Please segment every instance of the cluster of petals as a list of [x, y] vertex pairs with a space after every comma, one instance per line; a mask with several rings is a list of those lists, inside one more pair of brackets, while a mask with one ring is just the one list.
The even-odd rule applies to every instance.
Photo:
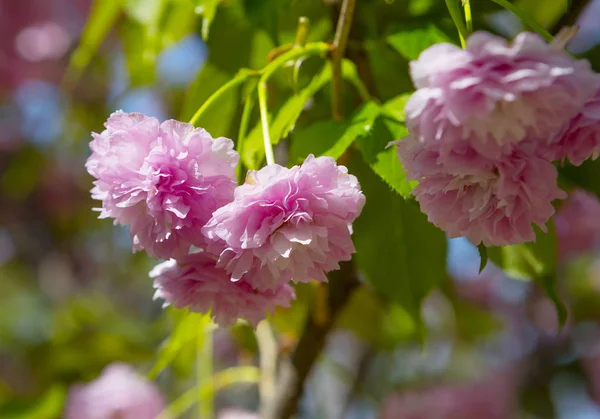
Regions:
[[116, 223], [129, 226], [134, 250], [145, 250], [148, 255], [165, 260], [151, 271], [157, 298], [164, 299], [164, 304], [199, 312], [209, 312], [218, 325], [230, 325], [241, 317], [255, 325], [278, 306], [287, 307], [296, 296], [290, 282], [327, 281], [326, 272], [339, 268], [339, 262], [350, 260], [355, 250], [351, 237], [351, 226], [366, 202], [356, 178], [331, 158], [309, 156], [303, 164], [290, 169], [274, 164], [249, 173], [244, 184], [237, 187], [235, 170], [240, 158], [228, 138], [213, 138], [206, 131], [175, 120], [162, 122], [142, 114], [117, 111], [109, 117], [101, 134], [93, 134], [92, 153], [86, 164], [89, 173], [96, 178], [91, 197], [102, 201], [101, 218], [113, 218]]
[[224, 268], [234, 281], [246, 281], [259, 290], [277, 289], [283, 282], [306, 282], [312, 279], [323, 281], [327, 280], [325, 273], [339, 268], [339, 261], [349, 261], [355, 250], [351, 237], [351, 225], [363, 208], [365, 200], [356, 177], [349, 174], [345, 166], [337, 166], [335, 160], [329, 157], [316, 157], [309, 155], [301, 166], [295, 166], [289, 169], [278, 165], [269, 165], [257, 171], [249, 172], [243, 185], [236, 188], [234, 200], [216, 211], [202, 230], [209, 242], [208, 250], [219, 255], [218, 265]]
[[87, 384], [77, 384], [70, 389], [65, 408], [64, 419], [102, 419], [109, 418], [138, 419], [154, 419], [165, 409], [166, 405], [164, 399], [159, 391], [152, 383], [136, 373], [132, 367], [126, 364], [116, 363], [106, 367], [99, 378]]
[[447, 232], [450, 237], [466, 236], [475, 244], [506, 245], [535, 240], [533, 223], [542, 228], [555, 211], [551, 201], [567, 197], [556, 185], [557, 172], [551, 161], [567, 159], [576, 164], [598, 153], [600, 145], [600, 79], [586, 60], [575, 60], [557, 45], [549, 44], [536, 34], [521, 33], [511, 42], [485, 32], [477, 32], [470, 37], [464, 50], [449, 44], [437, 44], [424, 51], [417, 61], [411, 63], [411, 75], [417, 90], [406, 104], [406, 125], [410, 135], [399, 142], [398, 153], [409, 178], [420, 182], [413, 192], [430, 221]]
[[575, 189], [569, 195], [569, 197], [559, 209], [554, 219], [558, 241], [559, 255], [562, 259], [567, 259], [600, 249], [600, 200], [592, 193], [579, 189]]
[[275, 289], [259, 291], [255, 289], [247, 282], [243, 280], [233, 282], [225, 270], [216, 266], [216, 257], [208, 252], [200, 251], [189, 255], [183, 259], [177, 261], [173, 259], [164, 262], [154, 267], [149, 276], [154, 279], [154, 285], [157, 290], [154, 296], [165, 300], [165, 306], [170, 304], [177, 308], [186, 308], [193, 312], [205, 313], [210, 312], [215, 322], [222, 326], [232, 325], [238, 318], [244, 318], [255, 327], [264, 318], [266, 312], [273, 312], [277, 306], [289, 307], [291, 302], [295, 297], [294, 289], [288, 284], [282, 284]]
[[148, 255], [163, 259], [185, 256], [192, 245], [199, 247], [204, 245], [201, 229], [211, 216], [213, 211], [232, 200], [235, 186], [235, 168], [240, 157], [233, 149], [233, 141], [224, 137], [213, 139], [207, 131], [172, 119], [161, 123], [157, 119], [140, 114], [117, 111], [110, 116], [105, 125], [106, 129], [100, 134], [93, 134], [94, 140], [89, 144], [93, 152], [86, 164], [89, 173], [96, 178], [91, 197], [102, 201], [100, 218], [114, 218], [116, 224], [129, 225], [135, 251], [144, 249]]

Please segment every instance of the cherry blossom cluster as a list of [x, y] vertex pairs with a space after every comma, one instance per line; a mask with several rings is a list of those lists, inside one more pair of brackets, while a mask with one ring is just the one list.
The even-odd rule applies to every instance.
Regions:
[[406, 126], [410, 135], [398, 143], [398, 155], [410, 179], [420, 181], [413, 193], [431, 222], [453, 237], [465, 236], [475, 244], [482, 243], [487, 246], [516, 244], [535, 240], [534, 224], [545, 230], [545, 224], [554, 213], [553, 200], [566, 198], [566, 194], [557, 185], [557, 171], [553, 163], [567, 160], [577, 166], [589, 158], [596, 158], [600, 152], [600, 76], [593, 71], [588, 61], [574, 59], [557, 44], [549, 44], [535, 33], [521, 33], [511, 42], [485, 32], [476, 32], [468, 38], [465, 50], [450, 44], [437, 44], [427, 49], [410, 66], [411, 76], [417, 89], [406, 105]]
[[165, 299], [165, 304], [200, 312], [209, 312], [219, 325], [229, 325], [241, 317], [255, 325], [278, 306], [288, 307], [295, 296], [291, 283], [328, 280], [325, 273], [339, 268], [339, 262], [348, 261], [355, 250], [351, 239], [352, 223], [360, 213], [365, 201], [357, 179], [331, 158], [309, 156], [302, 165], [288, 168], [275, 164], [248, 173], [244, 184], [238, 186], [235, 178], [239, 157], [231, 140], [224, 137], [213, 139], [207, 131], [175, 120], [162, 122], [142, 114], [117, 111], [109, 117], [101, 134], [94, 134], [90, 146], [93, 151], [85, 166], [95, 179], [92, 197], [102, 202], [100, 218], [113, 218], [115, 223], [129, 226], [134, 251], [144, 250], [148, 255], [165, 260], [149, 272], [156, 289], [156, 298]]

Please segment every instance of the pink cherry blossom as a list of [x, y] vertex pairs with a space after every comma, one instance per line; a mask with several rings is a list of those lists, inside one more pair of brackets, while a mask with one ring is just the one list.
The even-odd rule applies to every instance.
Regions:
[[117, 111], [105, 122], [106, 130], [99, 134], [94, 133], [91, 145], [92, 153], [86, 164], [89, 173], [97, 179], [92, 190], [92, 197], [102, 201], [100, 218], [114, 218], [116, 224], [129, 225], [135, 251], [143, 249], [150, 255], [161, 258], [180, 257], [187, 253], [190, 245], [201, 246], [205, 244], [200, 229], [211, 216], [213, 211], [232, 200], [235, 183], [235, 167], [240, 157], [233, 149], [233, 141], [222, 137], [213, 140], [209, 133], [202, 129], [195, 129], [192, 125], [173, 120], [164, 121], [161, 125], [157, 119], [140, 114]]
[[156, 387], [142, 376], [138, 375], [134, 369], [127, 364], [115, 363], [106, 367], [99, 378], [87, 384], [79, 384], [72, 387], [69, 393], [64, 414], [64, 419], [109, 419], [113, 418], [130, 419], [155, 419], [165, 408], [165, 401]]
[[580, 111], [563, 129], [556, 137], [555, 141], [548, 145], [545, 157], [551, 160], [562, 160], [567, 159], [574, 165], [579, 166], [590, 157], [596, 159], [600, 152], [600, 88], [596, 93], [584, 106]]
[[421, 181], [413, 193], [430, 222], [447, 232], [449, 237], [465, 236], [474, 244], [482, 243], [487, 246], [516, 244], [535, 240], [534, 223], [545, 231], [545, 224], [555, 211], [551, 201], [567, 197], [556, 185], [557, 171], [551, 163], [539, 157], [518, 151], [498, 161], [489, 160], [468, 149], [456, 153], [453, 159], [442, 159], [439, 144], [424, 144], [409, 138], [399, 142], [398, 153], [410, 179]]
[[236, 188], [234, 201], [217, 210], [202, 231], [212, 243], [208, 249], [219, 255], [219, 266], [223, 266], [234, 282], [244, 279], [260, 290], [271, 289], [289, 281], [306, 282], [312, 279], [327, 281], [325, 272], [339, 269], [339, 262], [350, 260], [355, 249], [351, 237], [351, 224], [361, 212], [365, 201], [356, 177], [350, 175], [344, 166], [337, 166], [334, 159], [327, 157], [316, 158], [310, 154], [301, 166], [295, 166], [290, 169], [277, 165], [270, 165], [255, 172], [249, 172], [245, 184]]
[[441, 157], [445, 158], [455, 144], [465, 141], [481, 155], [495, 159], [511, 153], [517, 144], [528, 141], [535, 145], [550, 141], [566, 123], [578, 113], [600, 84], [600, 80], [586, 60], [575, 60], [559, 47], [548, 44], [535, 33], [520, 33], [512, 43], [486, 32], [477, 32], [469, 37], [466, 50], [449, 44], [437, 44], [424, 51], [417, 61], [411, 63], [411, 74], [417, 90], [406, 105], [406, 124], [411, 136], [423, 142], [442, 142]]
[[283, 284], [272, 290], [259, 291], [251, 287], [244, 279], [233, 283], [225, 270], [216, 266], [217, 258], [206, 252], [198, 252], [189, 255], [180, 261], [170, 260], [157, 265], [150, 273], [150, 277], [155, 279], [154, 285], [157, 290], [154, 298], [160, 298], [165, 300], [165, 305], [171, 305], [177, 308], [187, 308], [191, 311], [205, 313], [210, 312], [216, 323], [222, 326], [228, 326], [232, 324], [239, 318], [247, 319], [254, 327], [264, 318], [267, 312], [271, 312], [278, 306], [289, 307], [291, 302], [296, 297], [293, 289], [289, 284]]
[[569, 193], [569, 199], [562, 205], [554, 218], [558, 240], [559, 251], [559, 255], [563, 258], [567, 259], [600, 248], [600, 200], [592, 193], [582, 190], [575, 190]]

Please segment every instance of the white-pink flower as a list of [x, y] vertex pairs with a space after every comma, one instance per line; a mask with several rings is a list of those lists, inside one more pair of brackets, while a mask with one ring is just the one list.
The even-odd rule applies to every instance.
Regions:
[[411, 74], [417, 90], [406, 105], [406, 122], [410, 135], [422, 142], [442, 142], [441, 157], [445, 158], [455, 144], [465, 141], [481, 155], [495, 159], [511, 153], [517, 144], [527, 141], [532, 142], [533, 146], [551, 141], [561, 128], [578, 113], [600, 84], [600, 79], [586, 60], [575, 60], [559, 47], [547, 44], [538, 34], [523, 32], [510, 43], [504, 39], [485, 32], [477, 32], [470, 36], [465, 50], [449, 44], [434, 45], [423, 52], [417, 61], [411, 63]]
[[204, 239], [201, 233], [201, 228], [211, 216], [213, 211], [232, 200], [235, 186], [235, 168], [240, 157], [233, 149], [233, 141], [222, 137], [213, 140], [209, 133], [202, 129], [195, 129], [192, 125], [173, 120], [166, 121], [161, 124], [157, 119], [140, 114], [117, 111], [110, 116], [105, 125], [107, 129], [100, 134], [94, 133], [90, 146], [93, 151], [86, 164], [89, 173], [97, 179], [92, 190], [92, 197], [102, 201], [100, 218], [114, 218], [116, 224], [129, 225], [135, 251], [144, 249], [148, 254], [159, 258], [180, 257], [186, 255], [191, 245], [204, 246]]
[[596, 159], [600, 153], [600, 88], [595, 95], [586, 103], [580, 111], [563, 129], [556, 137], [554, 141], [548, 144], [545, 155], [549, 160], [562, 160], [567, 159], [574, 165], [579, 166], [589, 158]]
[[277, 307], [289, 307], [291, 302], [296, 297], [293, 288], [288, 284], [281, 284], [275, 289], [259, 291], [253, 288], [244, 279], [233, 283], [224, 269], [216, 266], [217, 258], [213, 255], [206, 252], [191, 253], [183, 259], [178, 261], [172, 259], [155, 266], [149, 276], [154, 279], [154, 285], [157, 290], [154, 296], [165, 300], [165, 305], [171, 305], [177, 308], [186, 308], [193, 312], [210, 313], [215, 322], [221, 326], [230, 326], [239, 318], [247, 319], [254, 327], [265, 317], [267, 312], [272, 312]]
[[316, 158], [310, 154], [301, 166], [295, 166], [289, 169], [278, 165], [270, 165], [255, 172], [248, 172], [245, 184], [236, 188], [234, 201], [217, 210], [202, 231], [212, 243], [207, 249], [219, 256], [219, 266], [223, 266], [234, 281], [245, 280], [259, 290], [272, 289], [288, 281], [306, 282], [312, 279], [327, 281], [325, 273], [339, 268], [339, 262], [350, 260], [355, 249], [351, 237], [351, 225], [362, 210], [365, 200], [356, 177], [349, 174], [344, 166], [337, 166], [334, 159], [327, 157]]
[[165, 402], [159, 390], [150, 382], [138, 374], [130, 365], [115, 363], [106, 367], [99, 378], [89, 383], [74, 385], [69, 392], [64, 413], [64, 419], [154, 419], [165, 409]]
[[516, 151], [500, 160], [494, 161], [482, 157], [472, 150], [463, 150], [454, 154], [451, 159], [442, 159], [439, 144], [420, 143], [409, 137], [398, 144], [398, 154], [407, 172], [407, 178], [420, 181], [413, 193], [430, 221], [447, 233], [449, 237], [465, 236], [474, 244], [482, 243], [488, 246], [516, 244], [536, 240], [532, 225], [536, 224], [545, 231], [545, 224], [554, 213], [553, 200], [565, 198], [566, 194], [556, 185], [557, 169], [545, 159], [520, 151]]

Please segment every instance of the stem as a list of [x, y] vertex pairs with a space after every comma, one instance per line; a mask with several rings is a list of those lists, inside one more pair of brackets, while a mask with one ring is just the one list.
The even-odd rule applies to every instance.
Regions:
[[259, 72], [246, 70], [241, 72], [235, 77], [224, 85], [222, 86], [205, 101], [196, 112], [190, 120], [189, 123], [193, 125], [197, 122], [204, 113], [212, 104], [216, 102], [218, 98], [227, 92], [231, 89], [245, 82], [249, 78], [256, 75], [260, 74]]
[[580, 15], [586, 8], [590, 2], [590, 0], [570, 0], [570, 6], [569, 11], [563, 15], [560, 19], [552, 28], [551, 32], [555, 33], [565, 26], [571, 26], [577, 23], [578, 19]]
[[[246, 99], [243, 109], [238, 135], [237, 144], [237, 150], [241, 157], [244, 151], [244, 143], [246, 139], [252, 111], [254, 107], [255, 99], [254, 88], [250, 93]], [[239, 181], [241, 177], [242, 167], [242, 161], [240, 161], [236, 168], [236, 173]]]
[[506, 0], [490, 0], [516, 15], [521, 21], [532, 29], [545, 39], [547, 42], [551, 42], [553, 40], [553, 36], [541, 25], [535, 21], [532, 17], [528, 15], [523, 11]]
[[258, 94], [259, 106], [261, 121], [265, 154], [266, 160], [268, 165], [275, 164], [273, 149], [270, 137], [270, 131], [267, 110], [267, 83], [261, 79], [258, 85]]
[[466, 25], [466, 29], [469, 35], [473, 32], [472, 13], [471, 11], [470, 0], [463, 0], [463, 6], [465, 17]]
[[462, 13], [458, 1], [460, 0], [446, 0], [446, 4], [453, 21], [458, 31], [462, 48], [464, 49], [466, 46], [466, 39], [468, 36], [468, 32], [462, 18]]
[[333, 45], [333, 54], [331, 62], [332, 68], [332, 112], [334, 120], [343, 120], [343, 108], [342, 71], [341, 67], [352, 23], [353, 14], [355, 8], [356, 0], [344, 0], [341, 9]]
[[214, 386], [202, 387], [202, 384], [210, 381], [213, 374], [212, 368], [213, 336], [213, 328], [211, 322], [200, 322], [199, 327], [197, 340], [196, 363], [197, 361], [196, 378], [198, 391], [197, 396], [199, 418], [210, 419], [214, 417]]
[[276, 393], [272, 403], [264, 409], [262, 419], [288, 419], [295, 414], [304, 386], [305, 381], [318, 357], [325, 345], [326, 338], [335, 323], [336, 318], [360, 284], [352, 262], [342, 262], [340, 270], [331, 272], [329, 276], [327, 299], [327, 319], [315, 319], [315, 313], [310, 310], [302, 333], [292, 356], [281, 360]]
[[312, 55], [319, 55], [330, 51], [330, 45], [322, 42], [309, 43], [303, 48], [295, 48], [279, 56], [270, 63], [262, 70], [262, 74], [258, 84], [258, 97], [262, 128], [265, 153], [267, 164], [274, 164], [275, 162], [270, 136], [270, 131], [267, 110], [267, 83], [272, 74], [291, 60]]
[[258, 326], [256, 330], [256, 336], [259, 348], [260, 362], [260, 370], [261, 372], [259, 385], [260, 401], [261, 408], [264, 409], [271, 404], [276, 390], [276, 371], [277, 363], [278, 345], [268, 320], [263, 320]]
[[214, 374], [208, 382], [204, 382], [195, 386], [187, 391], [171, 403], [156, 419], [168, 419], [179, 418], [194, 405], [199, 395], [203, 396], [209, 393], [215, 393], [223, 388], [236, 384], [243, 383], [257, 383], [261, 372], [255, 366], [240, 366], [238, 367], [232, 367]]

